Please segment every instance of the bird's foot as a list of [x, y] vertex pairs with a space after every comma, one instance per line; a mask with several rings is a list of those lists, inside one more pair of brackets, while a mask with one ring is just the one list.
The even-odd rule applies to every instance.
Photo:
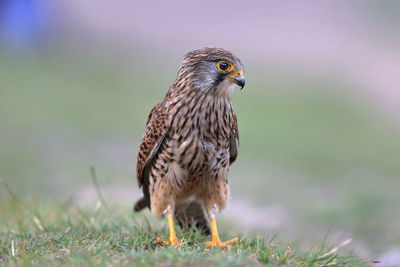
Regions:
[[183, 248], [184, 246], [184, 244], [180, 242], [179, 241], [176, 237], [174, 238], [170, 238], [170, 240], [168, 241], [163, 240], [159, 237], [156, 237], [154, 241], [157, 243], [162, 244], [166, 246], [174, 246], [178, 248]]
[[210, 241], [205, 243], [208, 246], [212, 248], [223, 248], [230, 249], [231, 247], [230, 243], [231, 244], [239, 241], [240, 240], [236, 237], [224, 242], [223, 242], [218, 239], [214, 240], [214, 239]]

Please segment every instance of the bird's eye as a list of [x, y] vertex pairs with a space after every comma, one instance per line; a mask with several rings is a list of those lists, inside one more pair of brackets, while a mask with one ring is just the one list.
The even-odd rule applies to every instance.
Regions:
[[229, 67], [229, 63], [225, 62], [226, 61], [223, 61], [219, 63], [219, 67], [222, 71], [226, 71]]
[[233, 68], [232, 64], [226, 61], [219, 61], [216, 63], [216, 67], [220, 72], [225, 73], [227, 73], [233, 70]]

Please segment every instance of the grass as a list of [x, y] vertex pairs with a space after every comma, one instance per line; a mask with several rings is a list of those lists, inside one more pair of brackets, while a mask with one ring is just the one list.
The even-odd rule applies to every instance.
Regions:
[[[155, 236], [168, 237], [166, 228], [153, 229], [150, 222], [141, 215], [134, 215], [130, 209], [119, 206], [113, 206], [109, 208], [99, 203], [95, 208], [81, 207], [71, 201], [61, 204], [46, 204], [30, 199], [22, 201], [16, 200], [0, 203], [0, 265], [15, 266], [29, 266], [33, 265], [48, 266], [62, 265], [75, 266], [108, 266], [112, 265], [137, 266], [157, 265], [162, 266], [190, 266], [229, 266], [260, 265], [275, 266], [279, 265], [298, 266], [365, 266], [365, 262], [349, 253], [337, 252], [338, 248], [329, 247], [324, 244], [316, 248], [305, 250], [295, 245], [283, 244], [276, 240], [276, 236], [248, 237], [242, 234], [240, 242], [227, 251], [223, 249], [210, 249], [203, 244], [209, 238], [192, 231], [178, 232], [179, 237], [183, 240], [185, 247], [181, 249], [162, 246], [154, 242]], [[231, 237], [234, 233], [230, 232], [228, 225], [221, 224], [222, 238]]]

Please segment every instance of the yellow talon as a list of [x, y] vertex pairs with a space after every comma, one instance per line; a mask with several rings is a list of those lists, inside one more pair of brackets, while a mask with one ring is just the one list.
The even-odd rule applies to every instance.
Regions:
[[236, 237], [224, 242], [223, 242], [219, 240], [214, 240], [207, 242], [206, 241], [206, 245], [210, 246], [212, 248], [218, 247], [216, 248], [224, 247], [228, 249], [232, 248], [231, 247], [230, 244], [237, 242], [238, 242], [239, 239]]
[[219, 236], [215, 219], [212, 219], [210, 223], [211, 224], [212, 236], [212, 240], [210, 241], [205, 243], [206, 245], [211, 247], [212, 248], [218, 247], [216, 248], [223, 247], [229, 249], [231, 248], [230, 244], [234, 243], [239, 241], [240, 240], [236, 237], [224, 242], [221, 241], [219, 237]]
[[184, 246], [183, 244], [179, 242], [178, 238], [176, 236], [173, 219], [172, 215], [167, 217], [168, 221], [169, 229], [170, 234], [169, 241], [165, 241], [163, 240], [159, 237], [155, 238], [155, 242], [158, 243], [162, 243], [163, 245], [170, 246], [175, 246], [181, 248], [185, 247]]

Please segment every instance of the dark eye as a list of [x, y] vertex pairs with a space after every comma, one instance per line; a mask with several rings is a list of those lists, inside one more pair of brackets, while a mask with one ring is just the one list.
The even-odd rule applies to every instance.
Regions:
[[221, 60], [216, 62], [216, 67], [218, 71], [224, 74], [226, 74], [234, 70], [234, 65], [229, 62], [225, 60]]
[[229, 66], [229, 63], [225, 61], [221, 61], [219, 64], [219, 69], [223, 71], [224, 71], [228, 70]]

